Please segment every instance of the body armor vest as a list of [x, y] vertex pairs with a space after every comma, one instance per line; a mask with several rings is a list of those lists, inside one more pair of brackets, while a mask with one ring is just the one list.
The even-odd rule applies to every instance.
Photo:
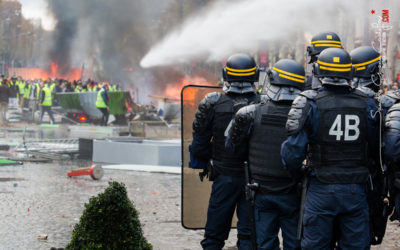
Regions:
[[249, 142], [249, 163], [252, 180], [255, 182], [260, 184], [260, 193], [286, 193], [290, 192], [295, 184], [294, 180], [290, 177], [288, 173], [283, 167], [280, 151], [282, 143], [286, 140], [287, 136], [285, 126], [290, 108], [291, 102], [275, 102], [269, 101], [257, 106], [254, 119], [254, 125]]
[[213, 147], [212, 154], [213, 163], [216, 170], [220, 173], [226, 175], [239, 176], [243, 175], [244, 169], [244, 162], [246, 159], [246, 150], [244, 146], [234, 153], [229, 153], [225, 148], [225, 130], [237, 111], [241, 108], [248, 105], [253, 102], [257, 102], [259, 95], [249, 94], [251, 95], [231, 95], [223, 94], [214, 106], [215, 114], [214, 118], [212, 146]]
[[369, 172], [367, 165], [368, 160], [367, 153], [367, 114], [366, 110], [367, 106], [367, 98], [362, 92], [356, 91], [344, 93], [338, 93], [320, 92], [315, 98], [318, 109], [319, 117], [319, 127], [316, 140], [310, 143], [310, 147], [308, 159], [310, 167], [314, 169], [317, 177], [321, 182], [328, 183], [363, 183], [367, 180]]

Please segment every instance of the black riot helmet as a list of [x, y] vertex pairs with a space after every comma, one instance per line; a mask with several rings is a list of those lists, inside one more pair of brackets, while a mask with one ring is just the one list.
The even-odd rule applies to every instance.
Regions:
[[258, 81], [259, 77], [259, 70], [255, 62], [254, 58], [246, 54], [240, 53], [230, 56], [227, 60], [226, 65], [223, 69], [223, 75], [224, 81], [231, 83], [232, 82], [246, 82], [253, 83]]
[[297, 89], [304, 90], [305, 84], [305, 71], [303, 66], [297, 62], [293, 60], [289, 59], [281, 59], [267, 72], [268, 78], [271, 85], [278, 85], [297, 88]]
[[353, 85], [360, 87], [368, 87], [375, 91], [375, 92], [379, 91], [380, 85], [379, 66], [381, 57], [379, 52], [374, 49], [373, 47], [369, 46], [362, 46], [351, 51], [350, 55], [352, 59], [352, 63], [355, 70], [354, 73]]
[[321, 52], [318, 58], [317, 63], [314, 64], [314, 72], [315, 76], [321, 80], [322, 85], [326, 84], [331, 85], [349, 85], [349, 82], [352, 78], [353, 74], [353, 70], [351, 58], [349, 54], [344, 49], [338, 48], [328, 48]]
[[341, 41], [339, 37], [336, 33], [332, 32], [322, 32], [312, 37], [311, 43], [312, 44], [307, 47], [307, 51], [309, 58], [309, 59], [308, 63], [312, 63], [316, 61], [319, 54], [325, 49], [333, 47], [342, 48]]

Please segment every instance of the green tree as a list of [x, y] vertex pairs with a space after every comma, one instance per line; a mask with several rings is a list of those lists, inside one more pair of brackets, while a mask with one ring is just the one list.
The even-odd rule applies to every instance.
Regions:
[[105, 189], [104, 193], [100, 193], [98, 196], [90, 198], [89, 203], [85, 205], [85, 209], [78, 223], [73, 230], [71, 242], [67, 245], [66, 249], [74, 249], [78, 250], [85, 249], [128, 249], [143, 250], [152, 249], [152, 247], [147, 241], [143, 235], [140, 222], [138, 217], [138, 213], [133, 204], [128, 198], [126, 189], [124, 183], [110, 182], [109, 187]]

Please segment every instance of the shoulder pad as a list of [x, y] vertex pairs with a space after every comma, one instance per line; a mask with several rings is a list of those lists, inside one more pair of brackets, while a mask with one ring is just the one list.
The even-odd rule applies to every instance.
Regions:
[[199, 111], [205, 113], [203, 112], [208, 112], [207, 110], [211, 109], [211, 107], [217, 103], [220, 98], [221, 98], [222, 94], [217, 92], [214, 92], [207, 94], [199, 104], [198, 109]]
[[367, 87], [358, 87], [357, 90], [360, 90], [358, 91], [362, 92], [369, 97], [373, 97], [375, 96], [375, 92], [371, 89]]
[[317, 96], [318, 92], [315, 90], [307, 90], [302, 92], [298, 95], [306, 97], [308, 99], [313, 99]]
[[239, 145], [248, 136], [248, 132], [249, 128], [254, 120], [255, 116], [256, 106], [259, 104], [252, 104], [254, 105], [249, 105], [241, 108], [235, 115], [235, 117], [228, 126], [225, 132], [225, 135], [230, 137], [232, 143], [236, 145]]
[[400, 130], [400, 103], [398, 103], [394, 105], [388, 110], [388, 112], [386, 116], [385, 125], [386, 131], [397, 131], [397, 134]]
[[400, 131], [400, 110], [396, 110], [398, 111], [391, 112], [387, 114], [385, 124], [385, 131], [390, 133], [391, 132], [395, 132], [397, 135]]
[[382, 105], [385, 108], [389, 108], [395, 104], [396, 100], [391, 97], [390, 97], [386, 95], [380, 95], [377, 99]]
[[392, 105], [388, 111], [388, 113], [396, 111], [400, 111], [400, 103], [395, 103], [397, 104]]
[[206, 101], [212, 105], [216, 103], [221, 98], [222, 94], [218, 92], [213, 92], [206, 95], [206, 97], [202, 100], [205, 101]]
[[[293, 135], [298, 133], [303, 127], [306, 119], [307, 117], [307, 112], [309, 105], [307, 101], [307, 95], [312, 97], [308, 99], [312, 99], [317, 95], [317, 91], [313, 90], [309, 90], [302, 92], [293, 102], [290, 110], [288, 114], [288, 119], [286, 125], [286, 129], [289, 135]], [[304, 92], [307, 92], [306, 95], [303, 95]]]
[[291, 109], [295, 108], [299, 108], [301, 109], [305, 107], [307, 103], [307, 98], [305, 96], [301, 95], [300, 95], [295, 98], [295, 99], [292, 103]]
[[392, 91], [388, 91], [386, 95], [387, 96], [395, 100], [395, 102], [400, 100], [400, 90], [394, 90], [396, 91], [390, 90]]
[[252, 104], [247, 106], [240, 108], [242, 109], [239, 109], [235, 116], [244, 115], [251, 115], [249, 116], [254, 117], [254, 115], [256, 108], [257, 104]]
[[208, 124], [210, 120], [209, 115], [210, 117], [210, 112], [212, 108], [218, 101], [221, 98], [222, 94], [217, 92], [214, 92], [207, 94], [205, 98], [201, 101], [196, 112], [194, 121], [193, 122], [193, 131], [198, 134], [200, 134], [204, 132], [208, 126]]

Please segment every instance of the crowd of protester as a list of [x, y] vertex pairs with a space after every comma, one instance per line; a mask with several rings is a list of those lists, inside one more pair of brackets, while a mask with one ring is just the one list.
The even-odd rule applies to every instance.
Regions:
[[[7, 122], [7, 114], [9, 106], [16, 108], [20, 108], [21, 112], [25, 108], [29, 108], [29, 102], [34, 99], [36, 103], [39, 106], [41, 111], [46, 109], [43, 109], [43, 103], [50, 102], [50, 106], [57, 105], [57, 99], [55, 93], [70, 92], [82, 93], [83, 92], [100, 92], [103, 90], [107, 90], [105, 92], [122, 91], [122, 83], [99, 82], [89, 79], [87, 81], [75, 80], [70, 81], [65, 79], [59, 79], [55, 78], [49, 79], [30, 79], [28, 80], [18, 76], [12, 76], [8, 78], [3, 75], [0, 75], [0, 108], [2, 119], [0, 119], [0, 124], [3, 124]], [[52, 121], [54, 120], [50, 111], [49, 115]], [[40, 117], [43, 117], [43, 112], [41, 112]], [[101, 97], [107, 94], [101, 93]]]

